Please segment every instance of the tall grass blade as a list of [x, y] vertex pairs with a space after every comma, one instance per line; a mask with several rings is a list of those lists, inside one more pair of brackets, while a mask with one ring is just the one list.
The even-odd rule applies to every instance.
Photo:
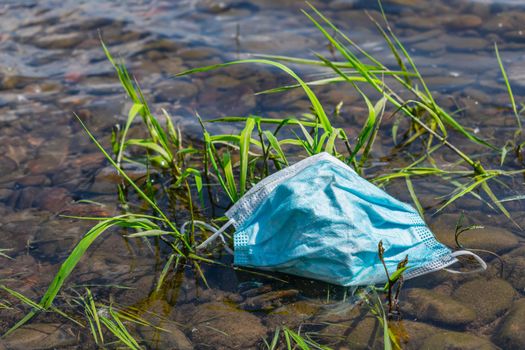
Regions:
[[247, 119], [245, 127], [241, 133], [239, 147], [240, 145], [240, 182], [239, 189], [240, 193], [239, 197], [242, 197], [246, 191], [246, 186], [248, 175], [249, 153], [251, 135], [253, 130], [255, 126], [255, 119]]
[[126, 124], [122, 133], [120, 144], [118, 151], [116, 162], [116, 163], [120, 168], [123, 153], [124, 151], [125, 145], [124, 145], [128, 131], [135, 118], [141, 111], [144, 107], [143, 105], [138, 103], [134, 103], [129, 112]]
[[238, 194], [235, 180], [233, 170], [233, 166], [231, 160], [231, 154], [228, 152], [224, 153], [221, 161], [226, 181], [226, 185], [224, 188], [230, 193], [230, 197], [233, 198], [233, 202], [236, 202], [238, 198]]
[[406, 176], [405, 179], [407, 187], [408, 190], [416, 208], [418, 211], [421, 217], [424, 218], [424, 210], [416, 194], [411, 180], [409, 176]]
[[156, 291], [158, 292], [161, 288], [168, 273], [176, 257], [178, 259], [177, 255], [175, 254], [170, 254], [168, 260], [164, 266], [162, 271], [157, 282]]
[[501, 58], [499, 52], [498, 48], [497, 43], [494, 43], [494, 47], [498, 63], [508, 92], [509, 97], [512, 107], [517, 123], [519, 129], [521, 132], [522, 126], [521, 119], [517, 108], [513, 92], [505, 69]]
[[283, 163], [287, 166], [289, 165], [285, 154], [282, 149], [280, 144], [276, 137], [270, 131], [266, 130], [262, 132], [266, 137], [270, 145], [276, 152], [280, 158]]

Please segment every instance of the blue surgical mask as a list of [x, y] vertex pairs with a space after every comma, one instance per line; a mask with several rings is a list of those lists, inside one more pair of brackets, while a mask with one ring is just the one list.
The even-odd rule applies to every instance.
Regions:
[[408, 256], [409, 266], [404, 275], [408, 279], [442, 269], [455, 263], [458, 255], [472, 255], [480, 264], [483, 270], [487, 265], [476, 255], [468, 251], [453, 252], [446, 246], [438, 242], [416, 210], [409, 205], [394, 198], [361, 177], [347, 165], [326, 152], [305, 159], [266, 178], [251, 189], [225, 213], [230, 221], [197, 248], [204, 248], [230, 225], [235, 226], [234, 240], [234, 265], [281, 272], [319, 280], [344, 286], [354, 286], [371, 285], [386, 282], [386, 275], [378, 254], [378, 242], [383, 241], [385, 264], [390, 274], [397, 269], [398, 263]]

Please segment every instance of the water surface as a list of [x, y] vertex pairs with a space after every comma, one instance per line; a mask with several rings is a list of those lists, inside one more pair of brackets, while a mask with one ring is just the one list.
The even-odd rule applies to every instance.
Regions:
[[[61, 263], [91, 223], [63, 218], [58, 214], [97, 216], [119, 213], [114, 172], [84, 134], [72, 113], [77, 113], [107, 147], [113, 125], [124, 121], [130, 106], [100, 46], [100, 35], [115, 55], [125, 60], [157, 113], [164, 107], [181, 127], [185, 138], [198, 142], [201, 132], [194, 113], [210, 119], [222, 116], [254, 114], [273, 117], [307, 112], [310, 104], [299, 90], [276, 96], [254, 96], [255, 92], [290, 82], [282, 73], [263, 67], [246, 65], [175, 80], [172, 75], [185, 69], [222, 62], [256, 53], [312, 57], [312, 52], [332, 55], [326, 41], [299, 10], [306, 7], [304, 1], [125, 1], [4, 1], [0, 6], [0, 209], [0, 246], [13, 260], [0, 257], [0, 281], [34, 300], [41, 296]], [[149, 340], [147, 347], [260, 348], [262, 337], [269, 338], [277, 326], [309, 329], [324, 343], [339, 348], [379, 348], [381, 333], [371, 336], [378, 324], [374, 318], [334, 304], [344, 296], [340, 288], [279, 275], [286, 283], [224, 268], [208, 267], [205, 271], [212, 290], [205, 289], [190, 266], [171, 276], [161, 292], [154, 292], [155, 282], [164, 264], [164, 248], [158, 242], [152, 246], [108, 233], [88, 251], [57, 303], [63, 306], [88, 284], [101, 300], [154, 312], [174, 322], [162, 321], [173, 333], [160, 338], [146, 329], [132, 329], [136, 337]], [[479, 135], [500, 146], [513, 136], [515, 122], [493, 50], [497, 42], [518, 100], [523, 101], [525, 69], [525, 9], [522, 1], [462, 1], [395, 0], [383, 2], [393, 28], [408, 48], [438, 102]], [[461, 210], [472, 221], [489, 227], [469, 241], [473, 247], [495, 251], [506, 261], [501, 275], [499, 261], [483, 254], [490, 262], [490, 271], [480, 276], [457, 277], [441, 273], [422, 277], [408, 284], [402, 297], [403, 321], [397, 325], [407, 348], [442, 347], [445, 338], [465, 348], [516, 348], [525, 342], [522, 334], [508, 335], [509, 323], [523, 324], [519, 311], [525, 286], [523, 235], [511, 222], [472, 196], [463, 198], [443, 212], [432, 215], [450, 189], [429, 179], [414, 181], [437, 236], [454, 247], [452, 233]], [[363, 10], [376, 17], [379, 7], [372, 1], [333, 1], [313, 1], [314, 5], [355, 40], [386, 63], [396, 61]], [[95, 347], [88, 331], [55, 315], [40, 315], [25, 336], [18, 336], [18, 347]], [[366, 110], [353, 90], [333, 86], [315, 90], [329, 111], [343, 101], [339, 124], [351, 135], [357, 135]], [[391, 153], [392, 141], [388, 137], [374, 153], [369, 176], [407, 163], [409, 156]], [[27, 309], [10, 298], [13, 308], [0, 309], [0, 330], [6, 331]], [[500, 160], [457, 138], [463, 148], [485, 159], [491, 167], [498, 168]], [[410, 201], [405, 185], [394, 183], [386, 189], [401, 199]], [[519, 224], [525, 213], [520, 201], [507, 205]], [[522, 179], [517, 178], [500, 195], [522, 192]], [[214, 125], [213, 132], [236, 131], [233, 125]], [[305, 80], [319, 77], [313, 69], [300, 71]], [[518, 160], [505, 165], [509, 169], [521, 169], [524, 165]], [[32, 337], [39, 331], [49, 335], [45, 343]], [[104, 206], [83, 203], [79, 200], [101, 202]], [[444, 156], [443, 165], [452, 162]]]

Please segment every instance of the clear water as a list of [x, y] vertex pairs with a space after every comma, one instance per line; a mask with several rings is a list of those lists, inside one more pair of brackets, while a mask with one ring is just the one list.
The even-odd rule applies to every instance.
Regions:
[[[196, 111], [206, 119], [229, 115], [255, 114], [273, 116], [302, 113], [309, 108], [303, 95], [291, 92], [282, 96], [252, 97], [255, 92], [289, 82], [281, 73], [258, 66], [247, 66], [174, 80], [173, 74], [189, 68], [222, 62], [255, 53], [312, 57], [312, 51], [330, 55], [326, 42], [299, 10], [306, 7], [303, 1], [125, 1], [39, 1], [5, 1], [0, 4], [0, 208], [0, 246], [13, 260], [0, 257], [0, 281], [35, 300], [43, 293], [59, 265], [91, 224], [62, 218], [56, 214], [85, 215], [105, 215], [117, 213], [116, 176], [74, 121], [73, 113], [79, 114], [106, 146], [114, 124], [125, 119], [129, 105], [99, 44], [99, 33], [115, 55], [124, 58], [157, 112], [165, 107], [181, 127], [186, 138], [198, 139], [201, 130], [194, 116]], [[100, 301], [112, 298], [122, 305], [146, 309], [163, 305], [166, 317], [174, 321], [197, 349], [260, 347], [260, 337], [270, 337], [276, 326], [304, 327], [322, 335], [321, 340], [334, 347], [357, 346], [357, 336], [367, 335], [366, 321], [347, 322], [350, 316], [338, 317], [333, 304], [342, 298], [343, 291], [332, 286], [281, 276], [286, 283], [226, 268], [208, 267], [205, 272], [212, 289], [208, 291], [196, 279], [190, 266], [171, 276], [162, 291], [154, 293], [155, 281], [163, 266], [162, 246], [155, 242], [151, 247], [141, 242], [127, 240], [114, 233], [103, 237], [83, 259], [60, 300], [61, 306], [84, 285], [91, 285]], [[492, 46], [497, 42], [519, 102], [524, 93], [525, 59], [525, 14], [523, 1], [384, 1], [392, 27], [409, 49], [439, 103], [449, 110], [458, 110], [457, 119], [500, 147], [513, 134], [515, 123]], [[450, 189], [429, 179], [414, 181], [436, 230], [445, 231], [450, 239], [460, 210], [473, 222], [500, 228], [493, 235], [503, 235], [494, 242], [507, 264], [502, 283], [486, 284], [488, 298], [516, 300], [522, 298], [522, 233], [495, 211], [473, 198], [464, 198], [442, 213], [431, 215]], [[501, 337], [506, 315], [512, 307], [508, 302], [488, 315], [468, 324], [435, 318], [407, 310], [399, 324], [406, 348], [421, 348], [431, 332], [457, 331], [471, 335], [470, 341], [493, 342], [504, 348], [510, 346]], [[374, 1], [334, 1], [313, 1], [314, 5], [357, 41], [387, 63], [395, 60], [363, 11], [378, 13]], [[353, 136], [365, 111], [353, 91], [334, 88], [319, 89], [319, 97], [329, 110], [344, 100], [341, 124]], [[406, 292], [419, 287], [460, 301], [461, 287], [472, 281], [440, 274], [421, 278], [407, 285]], [[90, 348], [94, 346], [88, 331], [53, 315], [36, 318], [36, 323], [66, 323], [69, 342], [50, 344]], [[370, 174], [396, 167], [409, 159], [404, 155], [390, 153], [391, 142], [386, 140], [375, 154]], [[0, 330], [7, 330], [22, 314], [21, 308], [0, 309]], [[270, 293], [270, 300], [251, 308], [246, 306], [249, 296], [243, 291], [263, 285], [257, 293]], [[401, 199], [410, 201], [404, 183], [394, 184], [386, 189]], [[519, 201], [507, 206], [519, 223], [525, 211]], [[522, 190], [521, 179], [514, 179], [509, 188], [497, 194], [519, 194]], [[230, 337], [209, 330], [222, 327], [225, 333], [236, 327], [241, 332]], [[494, 168], [499, 167], [499, 157], [479, 154]], [[493, 259], [491, 272], [474, 278], [491, 279], [500, 261]], [[228, 132], [235, 127], [216, 125], [211, 131]], [[220, 320], [202, 331], [202, 325], [215, 316]], [[77, 203], [78, 199], [102, 202], [105, 206]], [[317, 77], [315, 71], [300, 71], [307, 80]], [[470, 143], [459, 144], [469, 152], [479, 152]], [[381, 342], [371, 340], [362, 347], [378, 348]], [[517, 160], [505, 168], [521, 169], [524, 165]], [[234, 305], [232, 309], [217, 311], [214, 305]], [[510, 285], [514, 293], [508, 299], [503, 289]], [[403, 294], [401, 301], [420, 300]], [[327, 323], [341, 325], [335, 330], [327, 327]]]

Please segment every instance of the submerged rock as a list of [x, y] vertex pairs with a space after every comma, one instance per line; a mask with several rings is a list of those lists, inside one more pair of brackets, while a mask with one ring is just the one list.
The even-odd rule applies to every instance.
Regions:
[[72, 202], [72, 198], [71, 195], [67, 189], [60, 187], [44, 188], [40, 194], [40, 198], [37, 199], [36, 204], [39, 208], [53, 212], [57, 212], [63, 210], [68, 204]]
[[492, 321], [502, 314], [511, 307], [513, 300], [516, 295], [514, 288], [507, 282], [501, 279], [494, 278], [489, 280], [483, 279], [478, 279], [467, 282], [458, 287], [452, 296], [465, 305], [475, 310], [478, 320], [482, 323], [487, 323]]
[[525, 349], [525, 299], [520, 299], [513, 304], [510, 312], [504, 320], [499, 330], [494, 338], [495, 342], [503, 348], [508, 349]]
[[75, 344], [78, 341], [69, 328], [60, 324], [52, 323], [33, 323], [35, 324], [26, 325], [20, 328], [5, 338], [4, 339], [4, 344], [6, 348], [11, 350], [40, 349], [50, 349], [59, 348]]
[[486, 49], [488, 47], [490, 47], [490, 43], [486, 40], [482, 38], [478, 37], [471, 37], [449, 36], [445, 36], [443, 39], [449, 49], [455, 51], [474, 51]]
[[82, 42], [86, 38], [84, 34], [80, 33], [69, 33], [65, 34], [58, 34], [44, 35], [38, 36], [38, 39], [34, 43], [36, 47], [47, 49], [70, 49], [76, 46]]
[[349, 345], [351, 349], [360, 349], [379, 348], [383, 348], [382, 335], [383, 329], [379, 321], [375, 316], [369, 315], [360, 322], [355, 326], [347, 337], [346, 340]]
[[448, 296], [440, 294], [434, 291], [422, 289], [410, 289], [406, 295], [407, 299], [402, 304], [402, 310], [420, 320], [433, 322], [449, 326], [459, 327], [463, 327], [476, 320], [476, 312], [471, 308], [459, 302]]
[[219, 51], [213, 48], [209, 47], [193, 47], [191, 48], [186, 48], [182, 49], [177, 52], [177, 56], [185, 60], [190, 60], [188, 61], [197, 60], [201, 60], [213, 56], [221, 54]]
[[225, 89], [232, 88], [236, 86], [240, 85], [241, 82], [233, 77], [222, 74], [220, 75], [214, 75], [206, 80], [205, 84], [214, 88]]
[[433, 89], [442, 90], [447, 90], [452, 87], [457, 88], [461, 88], [465, 86], [473, 84], [476, 81], [472, 78], [463, 76], [459, 77], [450, 75], [438, 75], [436, 76], [430, 76], [425, 79], [429, 87]]
[[3, 176], [8, 174], [18, 169], [18, 165], [14, 160], [9, 157], [5, 156], [0, 156], [0, 176]]
[[383, 328], [378, 318], [370, 312], [370, 306], [360, 303], [356, 304], [346, 303], [342, 303], [326, 310], [314, 319], [314, 322], [318, 324], [328, 324], [325, 328], [320, 331], [319, 335], [322, 340], [322, 344], [328, 345], [332, 348], [337, 349], [347, 347], [351, 349], [379, 349], [383, 348]]
[[264, 323], [271, 329], [284, 326], [294, 329], [298, 327], [302, 323], [310, 318], [318, 312], [321, 306], [319, 303], [303, 300], [284, 305], [274, 310], [269, 314]]
[[442, 331], [427, 338], [422, 344], [421, 349], [444, 350], [454, 350], [458, 349], [465, 350], [495, 350], [499, 348], [493, 344], [488, 340], [468, 333], [464, 333], [448, 331]]
[[[512, 284], [513, 287], [521, 293], [525, 293], [525, 247], [520, 247], [503, 256], [503, 278]], [[498, 264], [495, 269], [495, 273], [500, 273], [500, 263], [498, 260]]]
[[404, 17], [400, 19], [396, 24], [400, 27], [405, 27], [417, 29], [431, 29], [436, 28], [436, 27], [439, 23], [435, 20], [430, 20], [427, 18], [422, 17], [418, 16], [412, 16], [408, 17]]
[[167, 349], [190, 350], [194, 347], [184, 333], [180, 330], [178, 326], [170, 322], [171, 323], [162, 323], [158, 325], [164, 330], [159, 330], [152, 327], [143, 326], [140, 328], [140, 332], [145, 339], [151, 349]]
[[[483, 249], [500, 254], [515, 248], [518, 244], [518, 238], [511, 232], [503, 228], [492, 226], [486, 226], [482, 229], [475, 229], [463, 232], [459, 238], [459, 242], [465, 247], [471, 249]], [[455, 215], [443, 215], [431, 224], [430, 226], [437, 239], [441, 242], [450, 247], [456, 247], [454, 236], [455, 227], [459, 216]]]
[[146, 307], [142, 309], [141, 317], [151, 323], [151, 325], [139, 325], [138, 330], [148, 345], [148, 348], [155, 349], [171, 349], [190, 350], [194, 347], [181, 329], [181, 326], [169, 320], [169, 314], [173, 307], [164, 300], [154, 300]]
[[323, 343], [345, 345], [352, 349], [371, 349], [382, 348], [382, 333], [383, 329], [377, 318], [370, 313], [362, 312], [356, 308], [354, 309], [355, 317], [349, 321], [341, 323], [334, 323], [330, 324], [321, 331], [319, 335], [323, 339]]
[[181, 80], [176, 80], [164, 84], [158, 88], [155, 94], [155, 102], [171, 102], [176, 101], [182, 99], [188, 99], [193, 97], [197, 94], [199, 90], [196, 84]]
[[440, 331], [440, 329], [428, 324], [421, 322], [403, 320], [402, 323], [404, 330], [405, 336], [400, 339], [400, 344], [403, 349], [422, 349], [422, 345], [426, 339], [430, 337]]
[[452, 29], [460, 29], [458, 30], [465, 29], [476, 28], [480, 26], [483, 22], [482, 18], [475, 15], [469, 14], [460, 15], [445, 19], [444, 24], [448, 27]]
[[190, 312], [192, 312], [190, 323], [192, 327], [192, 339], [196, 346], [206, 347], [236, 349], [244, 349], [252, 347], [266, 335], [266, 329], [261, 323], [259, 318], [245, 311], [238, 309], [231, 305], [218, 302], [210, 302], [198, 306]]
[[298, 295], [300, 291], [293, 289], [289, 290], [283, 290], [271, 291], [267, 293], [250, 297], [245, 300], [240, 306], [242, 308], [248, 310], [268, 310], [277, 307], [281, 306], [281, 300], [286, 299], [292, 298]]

